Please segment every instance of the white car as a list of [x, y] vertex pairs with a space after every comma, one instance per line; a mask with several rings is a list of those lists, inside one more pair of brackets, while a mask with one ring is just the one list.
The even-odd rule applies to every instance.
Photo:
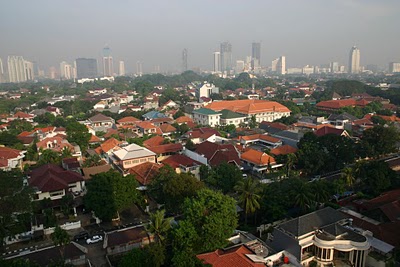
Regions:
[[91, 244], [99, 242], [103, 240], [103, 237], [100, 235], [96, 235], [92, 236], [93, 237], [87, 239], [86, 242], [87, 244]]

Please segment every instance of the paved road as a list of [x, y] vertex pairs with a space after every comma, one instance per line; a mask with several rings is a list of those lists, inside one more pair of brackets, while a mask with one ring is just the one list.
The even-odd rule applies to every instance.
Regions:
[[88, 252], [87, 257], [90, 261], [91, 262], [93, 267], [107, 267], [109, 266], [106, 259], [105, 254], [106, 256], [106, 251], [102, 248], [103, 244], [103, 242], [101, 242], [97, 243], [88, 245], [85, 244], [85, 247], [88, 248]]

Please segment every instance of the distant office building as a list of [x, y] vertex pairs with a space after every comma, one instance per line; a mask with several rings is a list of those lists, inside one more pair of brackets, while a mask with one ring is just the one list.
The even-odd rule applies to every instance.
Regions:
[[279, 60], [279, 58], [275, 59], [271, 62], [271, 72], [277, 72], [277, 68]]
[[60, 64], [60, 78], [64, 80], [68, 80], [74, 78], [73, 69], [72, 65], [68, 64], [66, 61], [62, 61]]
[[224, 72], [229, 72], [231, 69], [232, 71], [232, 45], [228, 42], [224, 42], [220, 44], [221, 62], [221, 71]]
[[183, 49], [182, 54], [182, 71], [184, 72], [188, 70], [188, 51], [185, 47], [185, 49]]
[[138, 61], [137, 60], [136, 67], [136, 72], [137, 76], [141, 76], [143, 75], [142, 66], [142, 62]]
[[5, 82], [4, 71], [2, 59], [0, 57], [0, 83], [1, 83]]
[[282, 57], [279, 57], [277, 64], [277, 73], [282, 75], [285, 74], [286, 74], [286, 60], [285, 56], [280, 56]]
[[302, 70], [302, 74], [309, 75], [314, 73], [314, 67], [312, 66], [307, 65], [303, 67]]
[[220, 52], [214, 52], [213, 55], [213, 72], [220, 72], [221, 70], [221, 56]]
[[245, 62], [242, 60], [237, 60], [236, 62], [236, 66], [235, 71], [238, 75], [239, 74], [243, 72], [244, 72], [245, 68]]
[[379, 72], [379, 68], [378, 65], [374, 64], [368, 64], [365, 69], [374, 73], [375, 73]]
[[81, 79], [82, 78], [94, 78], [98, 76], [97, 67], [97, 61], [96, 59], [86, 58], [80, 58], [76, 59], [76, 64], [77, 78]]
[[252, 70], [254, 70], [261, 67], [261, 43], [257, 42], [253, 42], [252, 45], [252, 55], [251, 66]]
[[389, 64], [389, 72], [392, 73], [399, 73], [400, 71], [400, 63], [392, 62], [390, 63]]
[[349, 60], [349, 67], [348, 72], [352, 74], [356, 74], [360, 73], [361, 70], [360, 65], [360, 50], [355, 46], [353, 46], [350, 51]]
[[25, 70], [25, 61], [22, 56], [8, 56], [8, 61], [7, 59], [8, 66], [9, 82], [14, 83], [24, 82], [27, 80]]
[[119, 76], [125, 76], [125, 66], [124, 61], [119, 61]]
[[[289, 68], [284, 72], [287, 74], [302, 74], [303, 70], [302, 68]], [[280, 74], [282, 74], [281, 72]]]
[[27, 81], [33, 81], [35, 76], [34, 75], [34, 64], [32, 62], [28, 61], [25, 60], [24, 62], [25, 76]]
[[339, 71], [339, 63], [337, 62], [331, 62], [330, 65], [330, 72], [333, 73], [338, 73]]
[[111, 49], [108, 47], [104, 47], [106, 48], [103, 48], [103, 69], [103, 75], [106, 77], [110, 77], [114, 75], [113, 60], [112, 56], [111, 55]]
[[52, 66], [49, 68], [49, 78], [52, 79], [57, 79], [57, 72], [56, 67]]

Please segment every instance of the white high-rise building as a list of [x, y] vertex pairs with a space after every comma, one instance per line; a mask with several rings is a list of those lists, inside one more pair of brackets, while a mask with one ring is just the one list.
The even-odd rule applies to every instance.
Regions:
[[4, 71], [2, 59], [0, 57], [0, 83], [1, 83], [5, 82]]
[[103, 75], [106, 77], [110, 77], [114, 75], [113, 60], [113, 59], [111, 55], [111, 50], [109, 47], [105, 47], [104, 49], [103, 47]]
[[74, 78], [74, 71], [73, 66], [64, 61], [63, 60], [60, 64], [60, 78], [63, 79], [68, 80]]
[[285, 74], [286, 74], [286, 60], [285, 56], [280, 56], [282, 57], [279, 57], [277, 64], [277, 73], [282, 75]]
[[339, 63], [337, 62], [331, 62], [330, 65], [330, 72], [333, 73], [338, 73], [339, 71]]
[[221, 70], [221, 53], [219, 52], [214, 52], [213, 55], [213, 72], [220, 72]]
[[32, 62], [28, 61], [25, 60], [24, 63], [24, 68], [26, 80], [30, 81], [34, 80], [34, 64]]
[[350, 51], [349, 60], [349, 67], [348, 72], [352, 74], [356, 74], [360, 73], [361, 70], [360, 65], [360, 50], [355, 46], [353, 46]]
[[7, 59], [8, 66], [9, 82], [15, 83], [27, 81], [25, 70], [25, 62], [22, 56], [8, 56], [8, 61]]
[[124, 61], [119, 61], [119, 76], [124, 76], [125, 74], [125, 66]]
[[389, 72], [392, 73], [399, 73], [400, 71], [400, 63], [395, 62], [391, 62], [390, 64], [389, 62]]
[[271, 62], [271, 72], [275, 72], [277, 71], [278, 61], [279, 63], [279, 58], [276, 59]]
[[236, 62], [236, 66], [235, 71], [238, 75], [239, 74], [245, 71], [245, 62], [242, 60], [237, 60]]

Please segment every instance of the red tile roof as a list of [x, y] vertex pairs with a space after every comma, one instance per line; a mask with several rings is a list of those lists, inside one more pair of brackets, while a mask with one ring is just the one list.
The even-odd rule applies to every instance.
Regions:
[[165, 133], [171, 133], [176, 132], [177, 129], [171, 125], [166, 123], [167, 124], [163, 124], [159, 127], [162, 132]]
[[19, 150], [6, 147], [0, 147], [0, 159], [4, 159], [6, 160], [15, 158], [19, 157], [22, 151]]
[[107, 247], [113, 247], [121, 245], [125, 246], [127, 244], [142, 243], [142, 239], [148, 238], [147, 232], [143, 226], [138, 226], [140, 227], [137, 227], [119, 230], [107, 234]]
[[189, 136], [189, 138], [199, 138], [206, 139], [213, 135], [214, 133], [216, 136], [220, 136], [220, 133], [216, 130], [212, 128], [203, 127], [201, 128], [195, 128], [192, 130], [186, 133], [187, 136]]
[[345, 131], [347, 130], [341, 129], [337, 129], [331, 126], [325, 126], [318, 129], [318, 130], [314, 132], [315, 134], [316, 135], [320, 137], [328, 134], [332, 134], [340, 136], [349, 136], [349, 134]]
[[28, 119], [32, 118], [35, 116], [30, 114], [29, 114], [19, 111], [17, 112], [13, 115], [13, 118]]
[[137, 126], [138, 127], [144, 129], [153, 129], [157, 127], [152, 123], [147, 121], [143, 121], [141, 122], [140, 122], [136, 124]]
[[275, 159], [269, 155], [261, 151], [259, 151], [254, 149], [250, 149], [240, 155], [242, 159], [255, 164], [259, 166], [267, 166], [268, 164], [272, 164], [276, 163]]
[[128, 116], [123, 118], [122, 118], [117, 121], [120, 124], [134, 124], [138, 122], [140, 122], [142, 121], [132, 116]]
[[90, 139], [89, 142], [90, 143], [97, 143], [101, 142], [101, 139], [98, 137], [92, 134]]
[[179, 124], [182, 123], [193, 122], [193, 121], [190, 117], [184, 116], [182, 116], [178, 118], [174, 121]]
[[95, 150], [98, 154], [105, 153], [106, 153], [112, 149], [120, 145], [122, 142], [114, 138], [110, 138], [103, 143]]
[[182, 166], [189, 167], [197, 165], [202, 165], [201, 163], [190, 158], [184, 155], [180, 154], [174, 154], [176, 155], [172, 155], [161, 162], [165, 165], [168, 165], [175, 169], [182, 165]]
[[269, 112], [273, 111], [278, 112], [291, 112], [288, 108], [283, 105], [279, 103], [274, 101], [258, 100], [248, 100], [244, 100], [222, 101], [216, 101], [204, 107], [211, 109], [215, 111], [220, 111], [226, 109], [236, 112], [244, 114], [255, 114], [265, 112]]
[[246, 141], [263, 140], [267, 142], [273, 143], [277, 143], [281, 142], [281, 140], [277, 138], [264, 134], [253, 134], [255, 135], [244, 136], [240, 136], [240, 139], [242, 139]]
[[150, 162], [146, 162], [136, 166], [133, 168], [129, 169], [129, 173], [134, 175], [137, 181], [142, 185], [148, 185], [152, 180], [159, 172], [159, 169], [164, 165]]
[[202, 260], [203, 263], [208, 264], [214, 267], [265, 267], [264, 263], [256, 263], [249, 259], [246, 255], [249, 254], [255, 255], [253, 251], [252, 251], [244, 245], [231, 248], [225, 250], [219, 249], [213, 252], [206, 253], [197, 255], [198, 259]]
[[205, 156], [208, 160], [208, 161], [211, 166], [216, 166], [224, 162], [231, 163], [235, 162], [238, 166], [242, 165], [239, 157], [238, 152], [235, 147], [231, 144], [218, 144], [207, 141], [197, 145], [195, 152], [199, 154]]
[[165, 144], [157, 146], [149, 147], [148, 149], [153, 152], [159, 155], [167, 153], [177, 153], [183, 150], [183, 148], [182, 144], [178, 143], [171, 143], [169, 144]]
[[35, 187], [39, 190], [43, 192], [51, 192], [66, 189], [64, 190], [68, 190], [69, 188], [68, 184], [78, 182], [84, 180], [82, 176], [76, 172], [70, 171], [65, 170], [59, 166], [52, 164], [47, 164], [34, 169], [31, 173], [28, 182], [30, 186]]
[[296, 153], [298, 149], [293, 147], [289, 145], [284, 145], [279, 147], [278, 147], [271, 150], [270, 149], [270, 153], [276, 156], [279, 155], [286, 155], [292, 153]]
[[143, 144], [146, 148], [162, 145], [164, 143], [165, 139], [163, 137], [159, 136], [155, 136], [143, 142]]

